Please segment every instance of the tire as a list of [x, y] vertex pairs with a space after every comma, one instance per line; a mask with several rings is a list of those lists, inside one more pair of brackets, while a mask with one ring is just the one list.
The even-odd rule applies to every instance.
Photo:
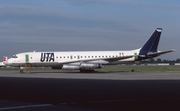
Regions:
[[23, 69], [21, 69], [20, 72], [21, 74], [24, 73]]

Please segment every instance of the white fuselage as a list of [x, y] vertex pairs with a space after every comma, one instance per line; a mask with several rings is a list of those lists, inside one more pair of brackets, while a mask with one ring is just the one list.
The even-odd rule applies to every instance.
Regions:
[[[135, 50], [127, 51], [82, 51], [64, 52], [30, 52], [20, 53], [15, 55], [11, 58], [9, 58], [6, 64], [10, 66], [16, 66], [23, 67], [25, 63], [30, 63], [32, 67], [50, 66], [59, 66], [65, 64], [77, 64], [77, 65], [83, 62], [93, 63], [105, 65], [110, 64], [118, 64], [124, 62], [131, 62], [135, 61], [135, 57], [132, 55], [136, 55], [139, 53], [139, 49]], [[133, 56], [133, 57], [126, 59], [113, 61], [109, 61], [106, 59], [111, 58], [123, 57], [126, 56]]]

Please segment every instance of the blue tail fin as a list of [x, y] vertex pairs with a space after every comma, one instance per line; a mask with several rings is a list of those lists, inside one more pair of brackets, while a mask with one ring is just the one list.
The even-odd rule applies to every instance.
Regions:
[[148, 52], [157, 52], [157, 50], [160, 38], [162, 30], [162, 28], [157, 28], [150, 38], [149, 39], [144, 45], [141, 49], [139, 55], [147, 55]]

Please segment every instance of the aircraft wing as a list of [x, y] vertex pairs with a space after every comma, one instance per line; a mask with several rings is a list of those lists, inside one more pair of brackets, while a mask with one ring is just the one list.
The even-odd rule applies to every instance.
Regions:
[[125, 59], [132, 58], [133, 56], [134, 55], [130, 56], [126, 56], [118, 57], [104, 58], [88, 59], [89, 60], [78, 60], [67, 62], [69, 61], [65, 62], [59, 62], [62, 64], [74, 63], [79, 62], [87, 62], [94, 61], [98, 60], [96, 61], [100, 60], [104, 60], [108, 62], [112, 62]]
[[164, 51], [152, 52], [147, 54], [148, 57], [153, 57], [160, 56], [160, 55], [172, 52], [176, 51], [174, 50], [166, 50], [168, 51]]

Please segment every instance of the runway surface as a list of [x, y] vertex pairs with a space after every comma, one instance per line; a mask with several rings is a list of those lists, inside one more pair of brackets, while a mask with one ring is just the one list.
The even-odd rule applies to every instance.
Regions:
[[180, 73], [146, 73], [130, 72], [108, 73], [88, 73], [66, 72], [55, 71], [51, 72], [47, 71], [43, 72], [38, 71], [27, 74], [21, 74], [17, 71], [0, 71], [0, 110], [6, 110], [21, 111], [30, 110], [37, 111], [41, 110], [46, 111], [58, 111], [60, 110], [67, 111], [126, 111], [139, 110], [143, 111], [162, 110], [169, 111], [180, 110]]

